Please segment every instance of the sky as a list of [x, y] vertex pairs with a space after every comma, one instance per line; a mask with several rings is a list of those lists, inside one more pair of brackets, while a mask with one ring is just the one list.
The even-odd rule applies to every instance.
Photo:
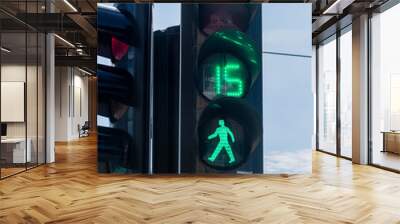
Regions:
[[153, 30], [163, 30], [167, 28], [172, 26], [179, 25], [181, 20], [180, 13], [181, 12], [180, 7], [181, 3], [155, 3], [153, 6]]
[[[311, 64], [312, 46], [311, 8], [311, 4], [263, 4], [262, 8], [263, 52], [270, 52], [263, 54], [263, 109], [264, 171], [268, 173], [306, 173], [311, 172], [311, 160], [312, 140], [314, 132], [314, 108]], [[297, 56], [280, 55], [278, 53], [292, 54]]]

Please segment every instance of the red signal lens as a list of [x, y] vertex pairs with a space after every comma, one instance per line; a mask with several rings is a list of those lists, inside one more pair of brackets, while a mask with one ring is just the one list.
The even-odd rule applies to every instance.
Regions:
[[121, 60], [127, 53], [129, 49], [129, 45], [121, 41], [114, 37], [112, 37], [112, 53], [115, 59], [117, 60]]

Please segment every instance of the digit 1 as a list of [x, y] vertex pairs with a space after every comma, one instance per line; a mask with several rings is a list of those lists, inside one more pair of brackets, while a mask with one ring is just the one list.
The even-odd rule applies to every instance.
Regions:
[[216, 67], [215, 76], [215, 89], [216, 95], [220, 95], [221, 93], [221, 68], [218, 64]]

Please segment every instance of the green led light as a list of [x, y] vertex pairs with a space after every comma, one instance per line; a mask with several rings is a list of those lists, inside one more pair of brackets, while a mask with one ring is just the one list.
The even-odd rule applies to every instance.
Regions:
[[230, 64], [225, 65], [224, 70], [224, 79], [226, 83], [232, 85], [236, 85], [238, 89], [234, 90], [227, 91], [227, 96], [237, 97], [241, 97], [243, 94], [243, 81], [239, 78], [233, 78], [231, 74], [235, 71], [239, 70], [241, 65], [232, 63]]
[[237, 97], [241, 97], [243, 94], [243, 81], [239, 78], [235, 78], [231, 75], [235, 70], [239, 70], [240, 69], [240, 65], [239, 64], [235, 64], [231, 63], [233, 64], [228, 64], [224, 66], [223, 71], [223, 79], [221, 79], [221, 66], [217, 65], [216, 67], [215, 78], [216, 81], [215, 86], [215, 91], [217, 95], [219, 95], [223, 92], [221, 92], [221, 87], [223, 84], [224, 81], [226, 85], [230, 85], [237, 86], [236, 91], [235, 89], [226, 91], [226, 95], [228, 96]]
[[260, 46], [255, 43], [255, 39], [237, 29], [222, 29], [209, 36], [200, 47], [198, 55], [198, 67], [196, 77], [196, 85], [203, 96], [210, 100], [225, 96], [239, 98], [244, 98], [255, 81], [260, 74], [261, 68], [261, 57]]
[[215, 131], [214, 133], [208, 136], [208, 140], [215, 139], [218, 135], [219, 139], [219, 142], [217, 146], [214, 150], [211, 155], [208, 159], [209, 161], [214, 162], [223, 149], [225, 149], [229, 157], [229, 163], [234, 163], [236, 160], [228, 140], [228, 134], [231, 138], [233, 144], [235, 142], [235, 138], [232, 132], [225, 124], [224, 120], [219, 120], [218, 125], [219, 123], [219, 126]]
[[221, 67], [217, 65], [216, 67], [215, 78], [216, 79], [215, 88], [216, 94], [219, 95], [221, 94]]
[[239, 59], [229, 54], [214, 54], [205, 60], [201, 67], [201, 73], [202, 75], [200, 81], [201, 90], [203, 94], [210, 99], [212, 99], [217, 96], [226, 96], [240, 98], [244, 96], [246, 91], [247, 86], [248, 74], [246, 67]]

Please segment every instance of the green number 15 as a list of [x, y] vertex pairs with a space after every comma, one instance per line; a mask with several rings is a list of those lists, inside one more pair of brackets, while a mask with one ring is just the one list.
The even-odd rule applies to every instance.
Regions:
[[223, 66], [219, 66], [219, 65], [216, 66], [215, 77], [216, 82], [215, 87], [216, 95], [218, 95], [222, 94], [222, 87], [224, 82], [227, 87], [226, 90], [226, 96], [237, 97], [241, 97], [243, 94], [243, 81], [239, 78], [235, 77], [234, 78], [232, 74], [237, 71], [240, 70], [240, 65], [231, 63]]

